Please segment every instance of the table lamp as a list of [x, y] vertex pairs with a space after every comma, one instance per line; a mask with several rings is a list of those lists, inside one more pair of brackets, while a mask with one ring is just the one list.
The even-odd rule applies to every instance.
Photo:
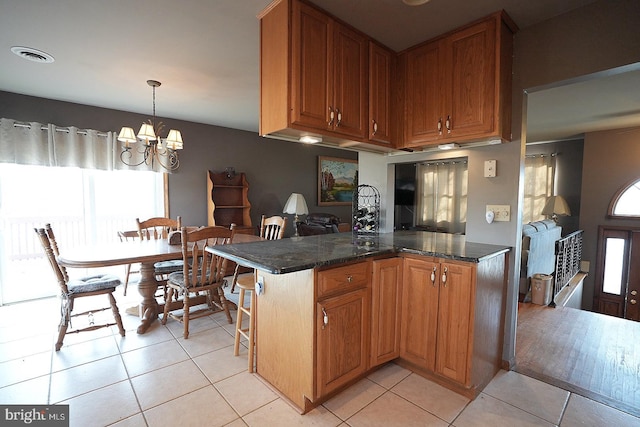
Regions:
[[552, 196], [547, 200], [545, 205], [541, 213], [543, 215], [550, 216], [557, 223], [557, 216], [570, 216], [571, 214], [569, 207], [565, 199], [561, 196]]
[[295, 237], [298, 237], [297, 225], [298, 221], [298, 215], [307, 214], [309, 213], [305, 198], [302, 194], [298, 193], [292, 193], [289, 197], [285, 205], [283, 212], [289, 214], [295, 214], [295, 219], [293, 224], [295, 231]]

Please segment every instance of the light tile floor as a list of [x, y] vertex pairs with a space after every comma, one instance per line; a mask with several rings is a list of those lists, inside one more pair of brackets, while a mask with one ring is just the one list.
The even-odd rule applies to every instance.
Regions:
[[67, 336], [60, 352], [53, 351], [58, 304], [55, 298], [0, 308], [0, 404], [70, 404], [70, 426], [305, 426], [492, 426], [640, 426], [640, 419], [606, 406], [514, 372], [500, 371], [476, 400], [470, 401], [391, 362], [304, 416], [300, 415], [252, 374], [246, 372], [246, 347], [238, 358], [233, 356], [233, 326], [227, 323], [224, 315], [219, 314], [194, 320], [191, 324], [189, 340], [182, 339], [182, 325], [172, 320], [163, 327], [158, 320], [144, 336], [136, 333], [138, 318], [124, 313], [126, 308], [139, 300], [133, 284], [127, 297], [117, 296], [127, 333], [123, 339], [114, 328]]

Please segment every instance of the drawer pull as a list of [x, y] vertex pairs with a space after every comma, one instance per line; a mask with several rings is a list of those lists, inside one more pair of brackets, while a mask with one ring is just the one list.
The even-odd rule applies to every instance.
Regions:
[[351, 275], [347, 276], [347, 281], [348, 283], [352, 283], [353, 279], [353, 277], [354, 276]]

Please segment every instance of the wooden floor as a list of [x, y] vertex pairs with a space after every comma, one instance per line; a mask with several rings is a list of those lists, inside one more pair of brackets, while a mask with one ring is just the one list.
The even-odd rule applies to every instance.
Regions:
[[516, 364], [515, 371], [614, 407], [636, 416], [640, 416], [640, 322], [634, 322], [586, 311], [560, 307], [552, 308], [531, 304], [519, 304], [516, 344]]

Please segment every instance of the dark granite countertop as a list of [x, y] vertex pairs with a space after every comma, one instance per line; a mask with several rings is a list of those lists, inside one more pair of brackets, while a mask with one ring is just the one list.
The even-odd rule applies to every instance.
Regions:
[[470, 242], [466, 242], [465, 236], [421, 231], [400, 231], [392, 233], [386, 233], [364, 238], [357, 238], [350, 233], [339, 233], [311, 236], [286, 238], [281, 240], [256, 242], [214, 246], [207, 248], [212, 252], [247, 267], [255, 268], [274, 274], [282, 274], [319, 267], [343, 263], [374, 256], [404, 252], [470, 262], [478, 262], [508, 251], [510, 247]]

